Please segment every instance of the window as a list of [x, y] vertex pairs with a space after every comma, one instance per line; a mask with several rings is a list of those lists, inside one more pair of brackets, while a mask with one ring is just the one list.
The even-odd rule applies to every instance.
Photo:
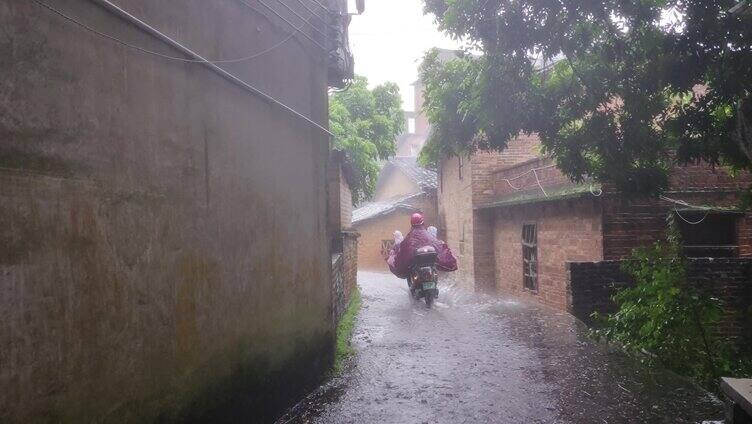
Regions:
[[725, 213], [701, 211], [676, 211], [675, 216], [681, 235], [684, 253], [689, 257], [736, 257], [738, 253], [737, 233], [736, 228], [738, 215], [731, 213]]
[[530, 290], [537, 290], [538, 281], [537, 278], [538, 273], [537, 244], [537, 239], [536, 224], [523, 224], [522, 235], [523, 265], [523, 286]]
[[408, 118], [407, 127], [407, 132], [410, 134], [414, 134], [416, 130], [416, 122], [415, 118]]
[[460, 156], [458, 156], [458, 169], [459, 179], [462, 180], [463, 178], [463, 172], [462, 174], [464, 164], [463, 162], [463, 158], [460, 154]]
[[391, 240], [382, 240], [381, 245], [381, 254], [382, 256], [385, 260], [389, 258], [389, 255], [391, 250], [395, 243], [393, 239], [389, 239]]

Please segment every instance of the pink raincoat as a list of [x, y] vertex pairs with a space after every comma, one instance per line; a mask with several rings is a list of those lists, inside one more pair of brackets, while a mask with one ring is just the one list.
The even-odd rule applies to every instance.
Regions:
[[388, 261], [391, 272], [400, 278], [405, 278], [409, 277], [410, 267], [414, 258], [416, 250], [421, 247], [432, 245], [436, 250], [438, 255], [438, 268], [443, 271], [457, 271], [457, 262], [451, 251], [445, 242], [441, 241], [429, 234], [425, 227], [420, 227], [414, 227], [407, 235], [401, 243], [393, 248]]

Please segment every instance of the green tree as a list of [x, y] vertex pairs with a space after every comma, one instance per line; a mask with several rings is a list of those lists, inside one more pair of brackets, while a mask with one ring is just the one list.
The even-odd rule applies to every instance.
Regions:
[[[452, 143], [451, 149], [504, 148], [509, 140], [521, 133], [538, 133], [545, 153], [554, 156], [560, 169], [577, 182], [588, 176], [604, 182], [612, 182], [625, 193], [656, 194], [666, 187], [670, 170], [675, 164], [701, 160], [739, 170], [752, 170], [752, 100], [752, 23], [727, 11], [737, 0], [637, 0], [573, 1], [527, 0], [513, 1], [425, 0], [425, 10], [435, 15], [442, 29], [484, 53], [480, 58], [463, 58], [477, 70], [472, 84], [452, 84], [459, 105], [440, 115], [431, 103], [449, 96], [435, 78], [447, 77], [459, 65], [447, 64], [444, 72], [433, 72], [430, 55], [424, 68], [429, 100], [427, 111], [437, 134], [428, 143]], [[442, 147], [430, 145], [426, 155], [442, 151]], [[461, 139], [453, 139], [454, 134], [466, 135]]]
[[405, 124], [398, 85], [391, 83], [386, 83], [369, 90], [366, 77], [357, 77], [352, 85], [346, 90], [333, 93], [330, 97], [330, 129], [334, 135], [333, 148], [340, 149], [345, 151], [355, 173], [356, 184], [352, 187], [353, 199], [356, 203], [372, 195], [379, 172], [378, 161], [395, 155], [395, 137], [404, 130]]

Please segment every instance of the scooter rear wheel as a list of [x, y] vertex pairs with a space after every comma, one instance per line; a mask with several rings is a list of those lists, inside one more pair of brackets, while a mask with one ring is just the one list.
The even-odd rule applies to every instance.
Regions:
[[429, 291], [430, 292], [425, 293], [425, 296], [424, 296], [427, 308], [431, 308], [434, 302], [434, 297], [433, 293]]

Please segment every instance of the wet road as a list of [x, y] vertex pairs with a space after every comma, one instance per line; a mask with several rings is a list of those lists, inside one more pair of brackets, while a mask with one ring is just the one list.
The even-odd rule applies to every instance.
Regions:
[[427, 310], [424, 303], [411, 302], [404, 281], [387, 274], [359, 273], [363, 304], [355, 329], [353, 342], [359, 352], [344, 373], [312, 395], [279, 422], [290, 423], [681, 423], [695, 423], [722, 418], [722, 405], [713, 397], [673, 374], [645, 368], [638, 363], [589, 339], [586, 330], [570, 316], [535, 305], [480, 296], [442, 285], [442, 292], [433, 309]]

